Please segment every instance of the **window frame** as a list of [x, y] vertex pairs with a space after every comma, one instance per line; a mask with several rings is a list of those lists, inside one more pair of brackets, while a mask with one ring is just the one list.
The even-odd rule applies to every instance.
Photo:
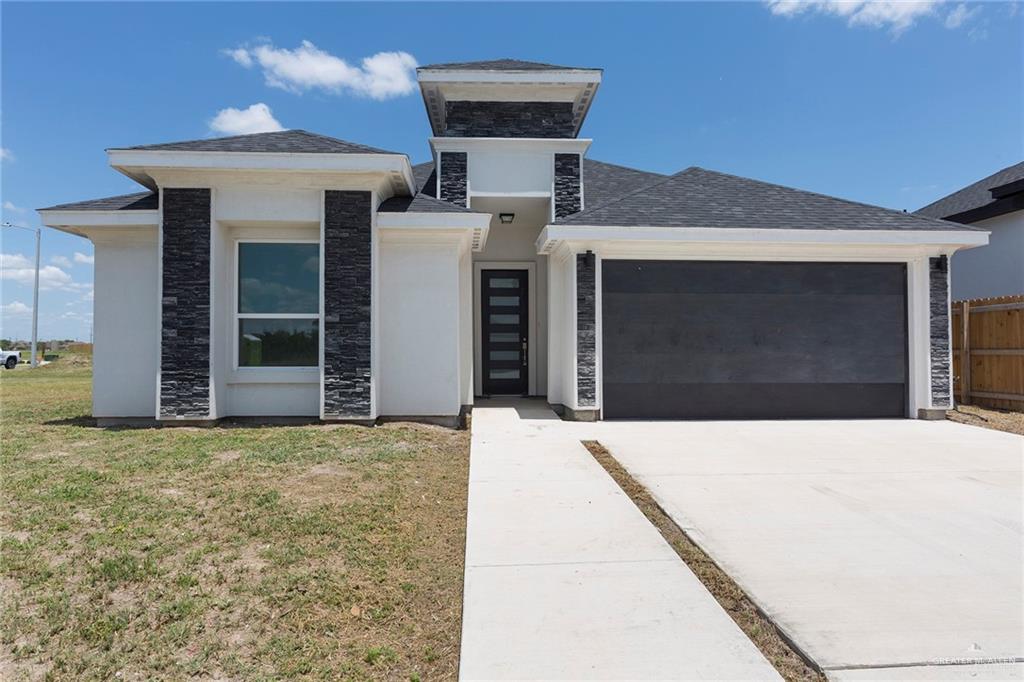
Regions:
[[[240, 289], [240, 245], [246, 243], [293, 244], [316, 244], [318, 248], [318, 257], [321, 268], [322, 262], [320, 240], [285, 237], [276, 238], [258, 237], [249, 238], [241, 237], [234, 239], [233, 274], [233, 282], [231, 288], [232, 301], [231, 305], [232, 315], [231, 351], [233, 372], [242, 373], [284, 373], [319, 374], [322, 358], [321, 339], [323, 302], [322, 297], [322, 273], [318, 273], [318, 310], [314, 313], [243, 313], [239, 311]], [[317, 364], [296, 366], [248, 366], [240, 364], [240, 322], [244, 319], [312, 319], [318, 321]]]

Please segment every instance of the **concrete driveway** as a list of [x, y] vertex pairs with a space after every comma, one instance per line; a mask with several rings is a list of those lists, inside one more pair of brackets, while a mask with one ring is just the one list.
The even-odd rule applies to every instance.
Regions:
[[1020, 678], [1024, 656], [1024, 555], [1022, 487], [1023, 437], [947, 422], [873, 421], [673, 422], [609, 422], [594, 425], [595, 435], [638, 480], [648, 488], [671, 517], [727, 571], [799, 647], [836, 679]]

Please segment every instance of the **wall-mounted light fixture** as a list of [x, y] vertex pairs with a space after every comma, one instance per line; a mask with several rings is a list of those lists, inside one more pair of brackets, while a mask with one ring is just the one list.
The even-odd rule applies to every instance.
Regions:
[[502, 224], [510, 224], [514, 221], [515, 215], [514, 213], [499, 213], [499, 219]]

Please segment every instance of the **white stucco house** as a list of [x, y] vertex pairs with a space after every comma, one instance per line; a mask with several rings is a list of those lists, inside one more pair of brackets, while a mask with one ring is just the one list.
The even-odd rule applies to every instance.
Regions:
[[1024, 294], [1024, 161], [1010, 166], [919, 209], [917, 214], [974, 226], [990, 232], [989, 244], [985, 247], [957, 253], [952, 262], [951, 290], [954, 301]]
[[134, 421], [204, 422], [224, 418], [298, 417], [367, 422], [386, 417], [455, 421], [480, 395], [541, 395], [567, 418], [935, 417], [951, 404], [947, 264], [955, 252], [987, 243], [987, 231], [692, 167], [668, 176], [591, 160], [580, 131], [603, 78], [602, 70], [502, 60], [421, 67], [417, 76], [432, 129], [430, 162], [413, 166], [408, 156], [299, 130], [108, 149], [109, 165], [143, 186], [137, 194], [58, 205], [40, 210], [43, 224], [88, 238], [95, 245], [94, 366], [93, 414], [103, 423]]

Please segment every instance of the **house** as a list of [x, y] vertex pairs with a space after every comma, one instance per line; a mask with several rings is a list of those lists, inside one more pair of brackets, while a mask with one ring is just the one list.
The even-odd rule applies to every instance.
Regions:
[[54, 206], [40, 211], [44, 224], [89, 238], [95, 246], [93, 414], [104, 423], [145, 420], [198, 423], [226, 417], [300, 417], [367, 422], [380, 418], [455, 420], [477, 397], [504, 394], [542, 396], [568, 419], [633, 418], [936, 417], [951, 405], [947, 260], [958, 250], [986, 244], [988, 232], [928, 217], [893, 211], [694, 167], [666, 176], [592, 160], [580, 131], [602, 80], [602, 70], [503, 60], [424, 66], [417, 73], [432, 131], [430, 163], [412, 166], [408, 156], [299, 130], [108, 149], [109, 164], [146, 188], [135, 194]]
[[953, 301], [1024, 294], [1024, 161], [1008, 167], [917, 210], [916, 214], [975, 226], [990, 232], [989, 246], [958, 253], [953, 257], [951, 283]]

